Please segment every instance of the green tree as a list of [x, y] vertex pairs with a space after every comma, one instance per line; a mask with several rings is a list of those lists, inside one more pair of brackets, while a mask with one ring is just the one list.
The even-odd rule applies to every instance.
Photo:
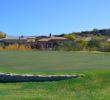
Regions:
[[93, 33], [97, 33], [97, 29], [95, 29], [97, 28], [93, 29], [92, 33], [93, 31]]
[[100, 45], [100, 50], [103, 51], [102, 48], [103, 45], [104, 47], [104, 52], [110, 52], [110, 43], [105, 41], [103, 42], [101, 42]]
[[95, 47], [99, 48], [100, 47], [100, 43], [105, 41], [105, 39], [103, 38], [97, 37], [95, 37], [91, 39], [88, 44], [88, 47]]
[[63, 37], [70, 39], [76, 40], [76, 37], [73, 35], [66, 35]]
[[4, 37], [4, 33], [0, 31], [0, 38], [3, 38]]
[[64, 37], [66, 33], [62, 33], [61, 36], [62, 37]]

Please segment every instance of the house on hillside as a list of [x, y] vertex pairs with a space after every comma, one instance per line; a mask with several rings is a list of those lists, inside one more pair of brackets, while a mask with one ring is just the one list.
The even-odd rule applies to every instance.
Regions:
[[36, 41], [35, 43], [36, 37], [27, 37], [21, 36], [21, 39], [26, 39], [28, 44], [29, 45], [33, 48], [37, 47], [36, 46]]
[[45, 38], [43, 38], [39, 40], [37, 40], [37, 48], [40, 49], [46, 50], [47, 49], [51, 49], [52, 48], [60, 42], [74, 41], [75, 40], [71, 40], [63, 37], [55, 37], [50, 34], [50, 36]]
[[27, 42], [28, 44], [27, 39], [25, 39], [17, 37], [12, 37], [5, 35], [5, 37], [0, 39], [0, 46], [2, 47], [6, 46], [10, 44], [16, 44], [14, 43], [23, 44], [27, 44]]
[[110, 35], [110, 29], [101, 29], [96, 31], [98, 32], [95, 34], [99, 34], [100, 33], [102, 35]]
[[31, 43], [35, 42], [36, 37], [32, 37], [28, 36], [30, 37], [24, 37], [23, 35], [19, 38], [24, 39], [26, 39], [28, 43], [33, 42]]
[[88, 34], [99, 35], [99, 34], [104, 35], [110, 35], [110, 29], [98, 29], [95, 33], [92, 31], [82, 31], [81, 34], [84, 35]]

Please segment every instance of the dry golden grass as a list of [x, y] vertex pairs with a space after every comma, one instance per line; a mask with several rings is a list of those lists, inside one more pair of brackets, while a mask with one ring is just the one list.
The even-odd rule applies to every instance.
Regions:
[[0, 51], [3, 51], [3, 49], [4, 48], [0, 47]]
[[29, 47], [25, 47], [25, 45], [21, 44], [23, 45], [18, 45], [17, 43], [15, 44], [10, 44], [3, 49], [2, 47], [2, 52], [3, 50], [8, 51], [12, 51], [21, 50], [19, 51], [23, 50], [22, 51], [28, 50], [32, 50], [30, 46]]

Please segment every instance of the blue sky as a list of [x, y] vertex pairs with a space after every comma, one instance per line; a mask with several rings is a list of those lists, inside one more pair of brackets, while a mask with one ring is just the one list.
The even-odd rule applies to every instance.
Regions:
[[49, 33], [56, 34], [69, 33], [74, 32], [78, 32], [82, 31], [91, 30], [95, 28], [100, 29], [106, 28], [110, 28], [110, 0], [0, 0], [0, 31], [2, 31], [8, 35], [11, 36], [18, 36], [22, 35], [27, 36], [34, 36], [43, 35], [49, 35]]

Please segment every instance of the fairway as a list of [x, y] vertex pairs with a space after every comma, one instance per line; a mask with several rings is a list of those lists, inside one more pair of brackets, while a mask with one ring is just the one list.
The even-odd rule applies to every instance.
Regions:
[[100, 53], [102, 54], [94, 53], [90, 53], [72, 52], [67, 52], [49, 51], [3, 51], [1, 52], [0, 53], [0, 67], [5, 68], [10, 70], [21, 71], [25, 71], [42, 72], [67, 72], [82, 71], [97, 70], [110, 69], [110, 54], [106, 54]]

